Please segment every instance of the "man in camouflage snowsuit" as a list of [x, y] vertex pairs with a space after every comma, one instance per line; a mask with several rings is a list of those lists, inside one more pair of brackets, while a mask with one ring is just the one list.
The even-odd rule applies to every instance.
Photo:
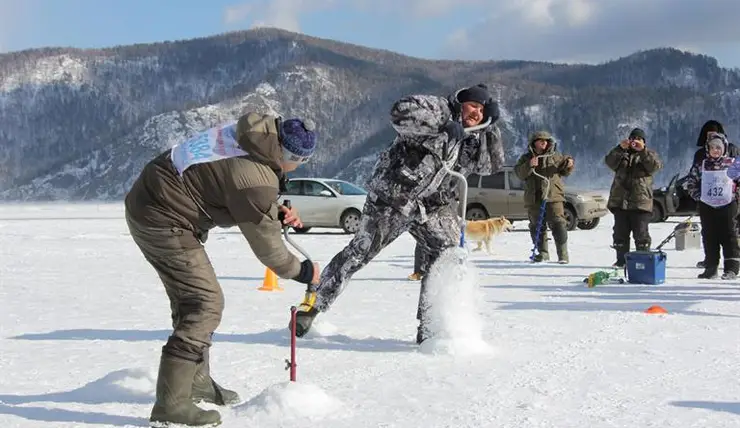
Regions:
[[[548, 198], [545, 207], [545, 221], [550, 228], [555, 242], [559, 263], [564, 264], [569, 262], [567, 243], [568, 236], [566, 219], [564, 213], [564, 187], [561, 177], [570, 175], [574, 168], [573, 158], [556, 151], [556, 145], [551, 134], [545, 131], [538, 131], [529, 137], [528, 152], [522, 155], [515, 166], [515, 172], [519, 179], [523, 181], [525, 188], [524, 199], [528, 214], [530, 235], [534, 244], [537, 237], [536, 230], [540, 215], [540, 211], [543, 199]], [[543, 223], [539, 239], [536, 243], [538, 251], [533, 261], [537, 262], [548, 261], [549, 257], [545, 224]], [[544, 194], [548, 183], [540, 177], [536, 176], [533, 171], [549, 179], [549, 187], [548, 194]]]
[[[500, 131], [495, 123], [499, 116], [498, 105], [490, 96], [484, 84], [458, 90], [448, 98], [428, 95], [413, 95], [404, 97], [394, 104], [391, 111], [391, 123], [398, 134], [389, 148], [380, 154], [367, 188], [369, 192], [363, 211], [361, 227], [347, 246], [333, 258], [322, 272], [318, 286], [309, 286], [304, 300], [297, 314], [297, 336], [306, 335], [317, 313], [326, 311], [343, 290], [353, 275], [372, 260], [379, 252], [407, 230], [423, 248], [428, 258], [428, 266], [432, 266], [443, 251], [459, 245], [461, 223], [454, 202], [458, 191], [456, 179], [448, 174], [445, 167], [467, 175], [473, 173], [488, 175], [501, 168], [504, 159]], [[417, 318], [421, 322], [416, 336], [418, 344], [430, 336], [425, 326], [427, 275], [422, 279]], [[463, 130], [486, 122], [490, 118], [490, 125], [470, 134]]]

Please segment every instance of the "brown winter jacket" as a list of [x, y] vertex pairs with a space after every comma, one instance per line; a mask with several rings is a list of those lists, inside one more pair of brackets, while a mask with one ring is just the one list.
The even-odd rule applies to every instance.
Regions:
[[524, 187], [525, 191], [524, 196], [525, 207], [529, 208], [538, 207], [542, 202], [543, 194], [547, 184], [543, 179], [537, 176], [533, 175], [533, 171], [548, 178], [550, 182], [550, 186], [548, 194], [548, 202], [565, 202], [565, 195], [564, 184], [560, 177], [570, 175], [574, 167], [567, 168], [567, 161], [573, 157], [555, 151], [555, 145], [551, 142], [542, 155], [550, 155], [539, 159], [539, 164], [536, 168], [532, 168], [529, 163], [534, 155], [534, 136], [529, 143], [529, 151], [521, 156], [515, 165], [514, 170], [519, 179], [524, 181]]
[[[145, 226], [156, 227], [180, 227], [192, 230], [197, 236], [204, 237], [211, 228], [238, 226], [259, 261], [274, 271], [280, 278], [293, 279], [300, 273], [300, 262], [286, 246], [281, 235], [282, 227], [278, 217], [278, 203], [279, 181], [283, 174], [280, 162], [282, 155], [275, 116], [248, 113], [239, 118], [236, 129], [238, 144], [249, 156], [224, 159], [213, 162], [194, 165], [187, 169], [181, 179], [171, 161], [169, 150], [161, 154], [147, 164], [127, 195], [125, 203], [133, 219]], [[198, 204], [206, 211], [207, 216], [199, 209]]]
[[653, 206], [653, 175], [662, 168], [662, 163], [656, 152], [646, 147], [643, 151], [638, 152], [630, 149], [624, 149], [618, 145], [605, 156], [605, 163], [615, 174], [611, 187], [607, 206], [610, 210], [619, 209], [652, 212]]

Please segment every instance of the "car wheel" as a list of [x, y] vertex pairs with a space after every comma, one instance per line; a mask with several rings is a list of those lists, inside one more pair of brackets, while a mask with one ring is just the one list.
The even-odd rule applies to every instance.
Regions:
[[597, 227], [600, 222], [600, 218], [596, 218], [586, 221], [579, 222], [577, 226], [579, 229], [586, 230], [591, 230]]
[[577, 219], [575, 209], [569, 205], [564, 206], [564, 214], [566, 221], [566, 226], [568, 231], [572, 231], [576, 229], [577, 225]]
[[665, 221], [665, 219], [662, 207], [659, 204], [655, 203], [653, 205], [651, 220], [651, 223], [657, 223]]
[[295, 233], [302, 234], [306, 233], [312, 228], [310, 227], [296, 228], [294, 227], [291, 229], [293, 229]]
[[354, 234], [359, 230], [361, 222], [361, 214], [358, 210], [354, 209], [349, 209], [344, 212], [340, 218], [340, 225], [345, 233]]
[[466, 210], [466, 220], [484, 220], [490, 218], [487, 212], [484, 208], [479, 205], [471, 205]]

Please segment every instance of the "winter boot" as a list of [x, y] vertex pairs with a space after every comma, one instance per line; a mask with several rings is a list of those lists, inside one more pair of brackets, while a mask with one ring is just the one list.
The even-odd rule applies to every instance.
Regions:
[[616, 255], [616, 261], [612, 266], [614, 267], [623, 268], [626, 264], [625, 256], [629, 250], [629, 244], [614, 243], [611, 247], [615, 249]]
[[561, 264], [568, 264], [569, 262], [569, 255], [567, 247], [567, 244], [561, 244], [556, 247], [557, 251], [558, 259], [558, 263]]
[[224, 388], [214, 381], [210, 375], [209, 352], [210, 347], [205, 347], [203, 355], [203, 359], [197, 366], [197, 370], [194, 377], [192, 392], [192, 398], [194, 402], [203, 401], [221, 406], [235, 404], [240, 402], [240, 397], [236, 392]]
[[702, 279], [713, 279], [717, 277], [718, 275], [718, 270], [716, 266], [714, 267], [705, 267], [705, 270], [697, 276], [697, 278]]
[[185, 360], [172, 357], [163, 353], [161, 357], [156, 388], [156, 400], [151, 412], [150, 418], [151, 426], [162, 427], [172, 424], [180, 424], [197, 427], [210, 426], [215, 426], [221, 423], [221, 417], [218, 411], [212, 410], [204, 410], [194, 404], [191, 397], [193, 382], [197, 367], [195, 362]]
[[[296, 313], [296, 337], [303, 337], [310, 329], [314, 319], [318, 314], [318, 310], [314, 306], [316, 298], [316, 292], [307, 291], [303, 301], [299, 306]], [[289, 323], [288, 328], [291, 329], [291, 323]]]
[[561, 222], [556, 224], [552, 231], [554, 240], [556, 244], [556, 250], [558, 257], [558, 263], [563, 264], [569, 264], [569, 257], [567, 243], [568, 238], [567, 231], [565, 224]]
[[736, 279], [738, 275], [738, 271], [740, 270], [740, 262], [736, 259], [730, 259], [724, 258], [724, 272], [721, 278], [724, 280], [732, 280]]

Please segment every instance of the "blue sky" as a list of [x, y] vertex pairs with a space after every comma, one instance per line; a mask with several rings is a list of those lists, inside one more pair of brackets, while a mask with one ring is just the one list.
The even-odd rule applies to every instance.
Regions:
[[599, 62], [626, 55], [638, 50], [664, 46], [671, 46], [715, 56], [723, 66], [740, 68], [740, 3], [736, 0], [230, 0], [0, 0], [0, 51], [5, 52], [45, 46], [99, 47], [199, 37], [257, 26], [274, 26], [315, 36], [386, 49], [414, 56], [430, 58], [485, 59], [520, 59], [577, 62]]

